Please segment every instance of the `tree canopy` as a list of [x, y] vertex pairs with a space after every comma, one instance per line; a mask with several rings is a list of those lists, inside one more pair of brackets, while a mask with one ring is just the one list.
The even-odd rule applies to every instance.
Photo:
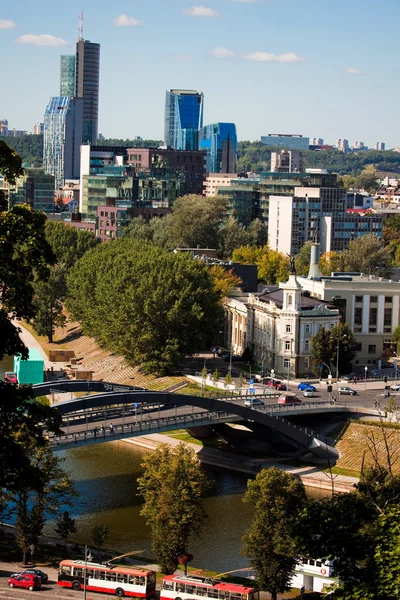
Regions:
[[270, 249], [268, 243], [263, 246], [243, 246], [235, 249], [232, 254], [232, 261], [242, 264], [253, 264], [257, 265], [257, 276], [259, 281], [269, 284], [275, 284], [287, 281], [289, 274], [289, 257], [282, 253]]
[[181, 442], [176, 448], [172, 448], [165, 444], [158, 447], [156, 451], [146, 456], [143, 464], [144, 473], [138, 480], [138, 487], [139, 493], [144, 499], [144, 503], [141, 513], [145, 518], [147, 523], [151, 528], [151, 533], [153, 550], [162, 572], [169, 574], [175, 572], [180, 557], [188, 556], [190, 534], [195, 533], [199, 534], [205, 519], [204, 500], [205, 494], [209, 486], [209, 482], [194, 451]]
[[317, 375], [324, 373], [326, 374], [326, 367], [322, 370], [318, 369], [324, 363], [336, 371], [337, 358], [339, 357], [339, 373], [348, 372], [351, 362], [356, 355], [354, 334], [347, 323], [344, 324], [340, 323], [338, 325], [328, 330], [322, 328], [311, 338], [311, 347], [313, 362], [313, 372]]
[[253, 505], [254, 509], [254, 515], [250, 526], [243, 539], [242, 554], [250, 558], [260, 589], [270, 592], [272, 600], [276, 600], [278, 593], [282, 593], [287, 590], [298, 558], [299, 550], [296, 531], [301, 512], [306, 500], [305, 489], [301, 482], [294, 476], [276, 468], [271, 467], [260, 472], [253, 481], [249, 481], [244, 501]]
[[89, 250], [73, 268], [68, 279], [68, 289], [67, 306], [75, 318], [79, 320], [85, 332], [93, 336], [105, 347], [124, 356], [131, 363], [152, 372], [165, 373], [176, 368], [182, 356], [195, 352], [211, 343], [213, 336], [220, 326], [222, 311], [219, 293], [215, 290], [214, 282], [208, 267], [203, 263], [180, 253], [176, 254], [164, 251], [149, 243], [122, 238]]

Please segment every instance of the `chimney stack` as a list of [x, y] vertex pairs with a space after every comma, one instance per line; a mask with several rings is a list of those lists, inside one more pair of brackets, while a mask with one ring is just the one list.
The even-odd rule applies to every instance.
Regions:
[[319, 267], [319, 263], [320, 245], [315, 243], [313, 243], [311, 247], [310, 265], [308, 275], [308, 279], [320, 279], [321, 275]]

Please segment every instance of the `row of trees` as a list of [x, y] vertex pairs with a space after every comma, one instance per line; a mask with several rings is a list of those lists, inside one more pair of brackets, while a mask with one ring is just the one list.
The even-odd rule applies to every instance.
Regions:
[[176, 248], [189, 247], [213, 248], [217, 249], [220, 257], [227, 259], [231, 257], [233, 251], [241, 245], [262, 245], [266, 243], [268, 235], [267, 227], [258, 220], [253, 221], [247, 228], [232, 217], [225, 220], [228, 205], [226, 198], [220, 196], [212, 197], [206, 197], [195, 195], [187, 195], [176, 200], [172, 210], [172, 214], [160, 219], [152, 219], [148, 225], [143, 217], [134, 218], [124, 230], [122, 236], [152, 242], [156, 245], [167, 250], [172, 250]]
[[[249, 558], [255, 571], [259, 588], [270, 593], [273, 600], [288, 589], [296, 566], [303, 556], [334, 561], [335, 573], [341, 582], [331, 596], [345, 600], [386, 600], [397, 597], [400, 583], [399, 549], [400, 545], [400, 507], [399, 503], [400, 477], [393, 474], [394, 457], [399, 455], [397, 449], [391, 448], [389, 437], [384, 435], [387, 450], [385, 464], [378, 463], [376, 442], [371, 438], [365, 461], [370, 467], [363, 467], [360, 482], [350, 494], [334, 494], [334, 475], [328, 474], [332, 482], [332, 496], [328, 499], [317, 500], [308, 498], [301, 482], [291, 474], [273, 467], [261, 471], [249, 484], [243, 501], [253, 506], [253, 519], [243, 539], [242, 554]], [[191, 558], [189, 544], [191, 533], [199, 534], [205, 520], [204, 500], [211, 483], [204, 474], [194, 451], [181, 444], [174, 449], [164, 445], [144, 460], [144, 473], [139, 479], [139, 494], [145, 499], [141, 512], [151, 529], [153, 550], [163, 573], [173, 573], [179, 563], [185, 563]]]

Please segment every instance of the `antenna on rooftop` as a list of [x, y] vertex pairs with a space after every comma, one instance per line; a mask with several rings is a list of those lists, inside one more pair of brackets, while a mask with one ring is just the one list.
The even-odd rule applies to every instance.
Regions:
[[79, 19], [78, 24], [79, 22], [78, 31], [78, 40], [82, 40], [83, 38], [83, 9], [82, 9], [79, 15]]

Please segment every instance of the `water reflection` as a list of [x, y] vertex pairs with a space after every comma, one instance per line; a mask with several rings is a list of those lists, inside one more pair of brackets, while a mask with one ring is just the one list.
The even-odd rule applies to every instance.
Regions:
[[[80, 494], [73, 512], [77, 522], [78, 532], [73, 539], [82, 543], [90, 543], [90, 531], [95, 524], [105, 523], [111, 529], [107, 546], [125, 552], [135, 549], [143, 550], [147, 556], [151, 556], [150, 531], [140, 514], [141, 500], [137, 495], [137, 478], [142, 471], [141, 463], [146, 452], [138, 447], [122, 442], [112, 442], [91, 447], [72, 450], [64, 453], [66, 467], [73, 476]], [[200, 566], [222, 572], [248, 565], [247, 560], [240, 556], [241, 539], [251, 520], [252, 507], [242, 502], [243, 495], [246, 489], [247, 480], [243, 476], [218, 470], [207, 469], [214, 482], [205, 503], [206, 510], [208, 517], [201, 536], [193, 539], [190, 549], [194, 556], [193, 566]], [[46, 533], [52, 533], [52, 527], [49, 523]]]

